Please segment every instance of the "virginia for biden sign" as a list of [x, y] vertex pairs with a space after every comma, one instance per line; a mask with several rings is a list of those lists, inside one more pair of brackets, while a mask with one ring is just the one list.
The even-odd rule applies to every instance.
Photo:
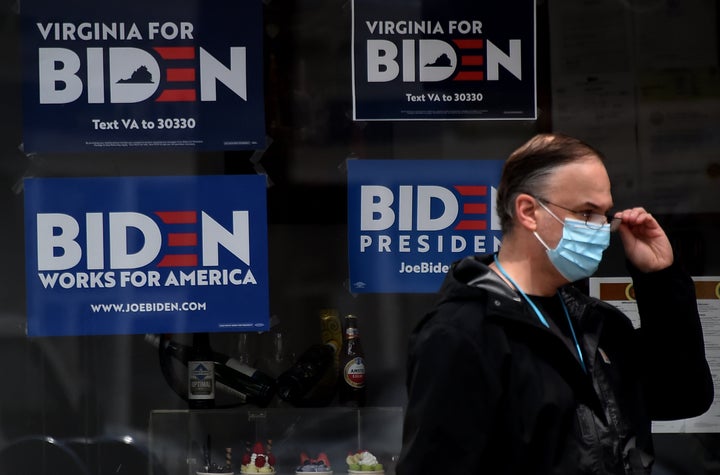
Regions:
[[535, 4], [532, 0], [515, 0], [510, 2], [465, 0], [449, 2], [444, 0], [353, 0], [352, 43], [354, 114], [355, 120], [423, 120], [536, 119]]
[[190, 177], [53, 178], [25, 180], [26, 273], [28, 329], [29, 336], [224, 331], [260, 331], [269, 328], [266, 199], [265, 179], [260, 176], [198, 176]]
[[348, 241], [351, 290], [355, 292], [433, 292], [437, 291], [451, 263], [464, 255], [493, 252], [499, 248], [501, 233], [494, 206], [496, 189], [504, 162], [499, 160], [352, 160], [348, 162]]
[[23, 48], [24, 145], [27, 152], [164, 148], [217, 150], [262, 148], [265, 143], [262, 47], [262, 2], [258, 0], [233, 1], [229, 0], [119, 0], [59, 2], [54, 0], [29, 0], [23, 2], [21, 17]]

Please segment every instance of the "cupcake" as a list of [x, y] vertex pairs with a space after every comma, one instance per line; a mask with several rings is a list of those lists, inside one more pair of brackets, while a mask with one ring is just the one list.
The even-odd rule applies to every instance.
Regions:
[[271, 441], [268, 440], [267, 448], [260, 442], [255, 443], [251, 450], [246, 451], [242, 459], [241, 474], [250, 473], [275, 474], [275, 458], [271, 451]]
[[384, 474], [384, 467], [370, 451], [357, 451], [359, 452], [349, 454], [346, 459], [349, 474], [375, 474], [377, 475]]
[[315, 458], [310, 458], [304, 451], [300, 456], [300, 463], [296, 468], [296, 474], [315, 473], [323, 473], [326, 475], [332, 475], [333, 473], [328, 457], [325, 453], [321, 453]]

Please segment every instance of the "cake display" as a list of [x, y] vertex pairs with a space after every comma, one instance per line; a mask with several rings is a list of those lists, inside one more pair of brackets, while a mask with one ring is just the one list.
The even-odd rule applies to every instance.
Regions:
[[242, 458], [241, 474], [252, 473], [275, 474], [275, 458], [271, 451], [272, 445], [272, 441], [268, 439], [266, 447], [260, 442], [256, 442], [251, 449], [248, 448]]
[[327, 475], [332, 475], [333, 473], [329, 459], [325, 453], [318, 454], [317, 458], [310, 458], [304, 451], [300, 456], [300, 463], [296, 468], [296, 474], [313, 473], [323, 473]]
[[384, 474], [384, 467], [371, 452], [363, 450], [348, 454], [346, 461], [348, 465], [348, 474]]

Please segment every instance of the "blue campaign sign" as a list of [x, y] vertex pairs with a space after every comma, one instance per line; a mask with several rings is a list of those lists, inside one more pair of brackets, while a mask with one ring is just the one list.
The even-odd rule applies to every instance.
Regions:
[[83, 178], [38, 178], [25, 180], [25, 205], [27, 328], [29, 336], [260, 331], [269, 329], [266, 182], [263, 176], [234, 175], [227, 176]]
[[262, 149], [265, 145], [262, 40], [262, 0], [120, 0], [59, 2], [54, 0], [23, 0], [21, 19], [23, 78], [23, 138], [25, 152], [59, 152], [101, 150], [217, 150]]
[[349, 160], [348, 165], [348, 236], [350, 283], [352, 292], [363, 293], [375, 292], [379, 293], [434, 292], [438, 290], [451, 264], [465, 255], [495, 252], [500, 246], [501, 232], [495, 209], [495, 193], [504, 161], [500, 160]]
[[448, 2], [444, 0], [352, 0], [352, 54], [354, 119], [359, 120], [526, 120], [537, 118], [536, 75], [536, 24], [534, 0], [494, 1], [467, 0]]

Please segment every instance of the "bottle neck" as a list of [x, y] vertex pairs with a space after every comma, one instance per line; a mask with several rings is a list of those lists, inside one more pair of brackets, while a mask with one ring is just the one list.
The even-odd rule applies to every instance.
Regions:
[[281, 361], [284, 357], [285, 351], [283, 345], [283, 338], [282, 333], [277, 333], [273, 335], [273, 359], [276, 361]]
[[195, 350], [210, 351], [211, 347], [210, 344], [209, 333], [194, 333], [192, 339], [192, 345]]

